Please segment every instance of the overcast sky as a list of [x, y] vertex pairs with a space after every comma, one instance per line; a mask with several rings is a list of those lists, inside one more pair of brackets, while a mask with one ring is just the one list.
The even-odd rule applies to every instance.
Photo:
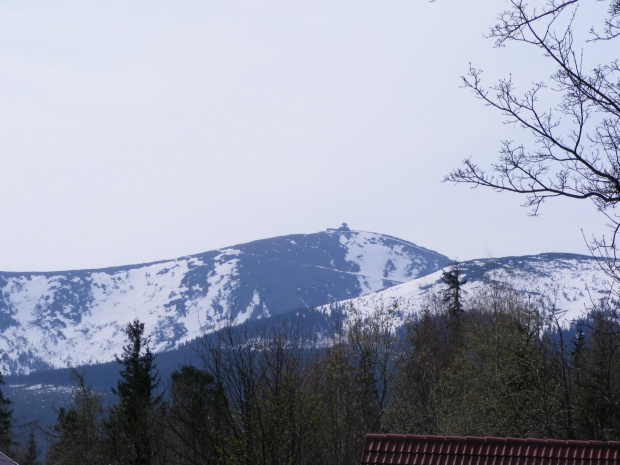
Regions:
[[469, 155], [483, 164], [493, 162], [503, 138], [519, 139], [523, 134], [459, 86], [470, 62], [484, 69], [489, 80], [512, 72], [525, 84], [550, 74], [537, 53], [514, 47], [494, 50], [492, 41], [483, 38], [505, 1], [496, 0], [427, 2], [423, 0], [359, 1], [108, 1], [0, 2], [0, 205], [3, 219], [0, 230], [0, 270], [35, 271], [95, 268], [168, 259], [271, 236], [320, 231], [347, 221], [351, 228], [394, 235], [460, 260], [490, 256], [522, 255], [553, 251], [587, 253], [581, 229], [589, 236], [603, 232], [604, 221], [588, 202], [547, 202], [538, 218], [529, 217], [518, 196], [442, 183], [443, 177]]

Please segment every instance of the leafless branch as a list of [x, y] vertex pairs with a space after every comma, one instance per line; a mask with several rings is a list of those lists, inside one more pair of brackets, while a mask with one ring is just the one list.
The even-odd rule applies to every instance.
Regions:
[[[511, 0], [509, 8], [500, 14], [488, 37], [494, 39], [496, 47], [503, 47], [512, 42], [522, 43], [540, 52], [556, 69], [546, 81], [534, 81], [526, 92], [518, 92], [511, 75], [490, 86], [483, 83], [481, 70], [470, 65], [469, 72], [463, 78], [463, 86], [469, 89], [486, 105], [498, 111], [505, 119], [505, 123], [520, 126], [530, 137], [522, 142], [502, 141], [498, 161], [487, 168], [482, 168], [469, 158], [464, 159], [462, 167], [449, 173], [444, 180], [526, 195], [525, 206], [530, 208], [533, 215], [537, 215], [542, 204], [549, 198], [562, 197], [577, 199], [590, 199], [598, 209], [611, 220], [613, 239], [609, 242], [600, 241], [591, 244], [604, 252], [610, 248], [615, 251], [619, 221], [613, 212], [620, 199], [620, 67], [617, 60], [599, 65], [590, 71], [584, 69], [583, 53], [573, 32], [573, 22], [580, 12], [579, 7], [588, 8], [582, 0], [547, 0], [543, 7], [533, 7], [520, 0]], [[588, 40], [614, 40], [620, 33], [620, 0], [613, 0], [602, 33], [593, 33]], [[556, 99], [550, 108], [541, 103]]]

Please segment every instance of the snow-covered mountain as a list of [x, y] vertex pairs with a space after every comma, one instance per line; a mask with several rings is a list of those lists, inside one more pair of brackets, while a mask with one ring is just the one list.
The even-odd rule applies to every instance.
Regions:
[[[618, 295], [618, 284], [605, 273], [598, 260], [588, 256], [569, 254], [548, 253], [538, 255], [474, 260], [461, 262], [459, 266], [461, 278], [467, 281], [463, 288], [466, 292], [464, 299], [471, 298], [480, 290], [489, 288], [489, 283], [509, 286], [521, 293], [534, 304], [542, 303], [549, 307], [553, 306], [564, 321], [569, 322], [581, 317], [590, 309], [605, 300], [608, 305], [617, 305]], [[399, 310], [398, 315], [403, 319], [423, 308], [430, 294], [442, 292], [443, 286], [441, 281], [442, 270], [389, 288], [382, 291], [350, 299], [334, 304], [339, 309], [355, 308], [361, 315], [369, 315], [380, 307], [391, 307], [396, 303]], [[325, 305], [320, 310], [329, 314], [335, 306]]]
[[247, 320], [271, 316], [305, 307], [314, 307], [370, 293], [432, 273], [451, 263], [447, 257], [403, 240], [380, 234], [350, 230], [344, 226], [313, 234], [300, 234], [261, 240], [168, 261], [95, 270], [29, 273], [0, 272], [0, 371], [5, 374], [26, 373], [42, 369], [111, 361], [115, 353], [120, 353], [125, 337], [123, 330], [127, 323], [137, 318], [144, 322], [151, 337], [151, 349], [159, 352], [168, 350], [228, 323], [238, 324]]

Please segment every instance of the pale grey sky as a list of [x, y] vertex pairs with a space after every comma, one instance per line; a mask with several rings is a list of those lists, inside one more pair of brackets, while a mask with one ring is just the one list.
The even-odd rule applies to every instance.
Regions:
[[498, 50], [484, 36], [504, 2], [499, 0], [426, 2], [422, 0], [364, 1], [127, 1], [4, 2], [0, 4], [0, 205], [3, 221], [0, 230], [0, 270], [11, 271], [95, 268], [171, 258], [276, 235], [315, 232], [347, 221], [352, 228], [394, 235], [460, 260], [489, 256], [521, 255], [552, 251], [587, 253], [580, 228], [590, 235], [602, 232], [604, 221], [587, 202], [549, 202], [539, 218], [528, 217], [521, 197], [441, 183], [442, 177], [469, 155], [489, 164], [496, 156], [502, 138], [518, 139], [523, 134], [458, 86], [470, 62], [485, 69], [490, 79], [512, 72], [526, 84], [549, 74], [538, 56], [516, 47]]

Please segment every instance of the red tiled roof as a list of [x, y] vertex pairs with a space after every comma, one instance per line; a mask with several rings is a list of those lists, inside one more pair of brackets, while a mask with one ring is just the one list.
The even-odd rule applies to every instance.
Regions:
[[620, 465], [620, 442], [578, 441], [481, 437], [428, 436], [385, 434], [367, 434], [360, 464], [438, 465]]

